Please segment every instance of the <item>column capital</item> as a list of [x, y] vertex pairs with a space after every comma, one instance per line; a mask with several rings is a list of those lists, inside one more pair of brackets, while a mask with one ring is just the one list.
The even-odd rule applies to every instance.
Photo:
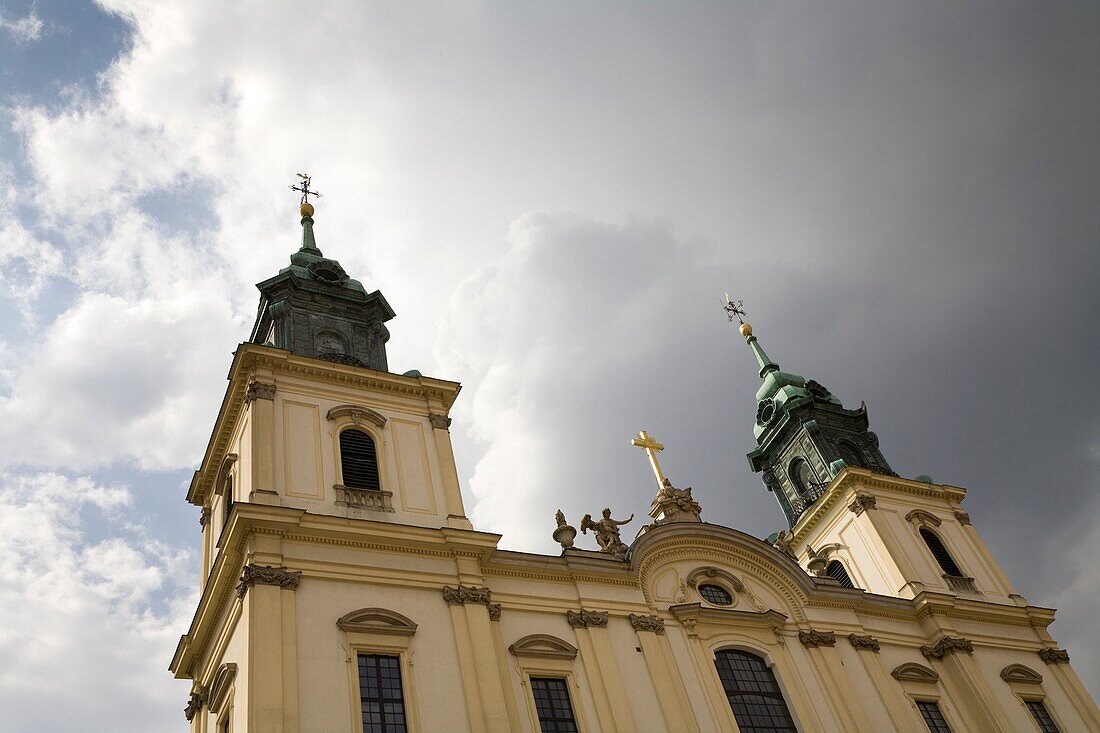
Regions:
[[820, 631], [811, 628], [809, 631], [799, 631], [799, 640], [805, 647], [809, 648], [825, 646], [826, 647], [834, 647], [836, 643], [836, 637], [834, 632], [830, 631]]
[[243, 598], [249, 588], [257, 584], [266, 585], [273, 585], [290, 590], [296, 589], [301, 579], [301, 571], [291, 571], [284, 567], [278, 567], [250, 564], [246, 564], [242, 570], [242, 574], [236, 589], [239, 598]]
[[962, 652], [968, 655], [973, 653], [973, 643], [968, 639], [961, 637], [943, 636], [933, 645], [922, 645], [920, 648], [923, 656], [928, 659], [941, 659], [950, 654], [958, 652]]

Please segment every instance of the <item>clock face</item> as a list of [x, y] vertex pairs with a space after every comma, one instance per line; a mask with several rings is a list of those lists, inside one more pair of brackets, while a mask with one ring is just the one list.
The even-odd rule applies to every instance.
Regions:
[[775, 408], [774, 403], [770, 400], [763, 400], [758, 404], [757, 421], [764, 426], [770, 423], [775, 414]]

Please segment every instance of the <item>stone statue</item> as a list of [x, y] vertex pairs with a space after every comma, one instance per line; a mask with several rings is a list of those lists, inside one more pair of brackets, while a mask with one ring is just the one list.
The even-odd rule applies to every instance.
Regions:
[[654, 518], [656, 524], [687, 521], [700, 522], [701, 507], [692, 497], [692, 488], [680, 489], [676, 488], [669, 479], [665, 478], [651, 506], [650, 516]]
[[576, 529], [568, 524], [562, 510], [558, 509], [555, 515], [557, 526], [552, 535], [555, 541], [561, 545], [563, 550], [572, 548], [576, 534]]
[[784, 530], [779, 532], [773, 546], [788, 556], [797, 561], [797, 557], [794, 552], [791, 546], [793, 539], [793, 535]]
[[602, 513], [602, 520], [594, 521], [589, 513], [584, 516], [581, 523], [581, 532], [587, 534], [587, 529], [592, 529], [602, 552], [622, 556], [626, 554], [628, 547], [621, 541], [619, 527], [628, 523], [634, 519], [634, 513], [626, 520], [615, 520], [611, 518], [611, 508], [605, 508]]

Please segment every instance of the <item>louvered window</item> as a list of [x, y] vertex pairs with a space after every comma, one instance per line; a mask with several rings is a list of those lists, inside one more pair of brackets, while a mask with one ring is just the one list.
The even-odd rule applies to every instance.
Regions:
[[566, 681], [559, 678], [537, 678], [531, 677], [531, 683], [532, 691], [535, 702], [541, 733], [576, 733], [578, 729], [573, 713]]
[[920, 534], [931, 552], [946, 575], [954, 577], [965, 577], [941, 540], [936, 534], [925, 528], [920, 528]]
[[371, 436], [361, 430], [349, 429], [340, 433], [340, 444], [343, 485], [349, 488], [377, 491], [381, 490], [375, 442]]
[[1041, 700], [1028, 700], [1025, 704], [1043, 733], [1060, 733], [1059, 729], [1047, 710], [1044, 704]]
[[731, 706], [739, 730], [743, 733], [798, 733], [775, 677], [763, 658], [745, 651], [735, 650], [721, 650], [716, 655], [715, 664], [724, 690]]
[[936, 701], [917, 701], [918, 708], [928, 728], [931, 733], [952, 733], [951, 729], [938, 705]]
[[838, 560], [831, 560], [826, 567], [826, 574], [839, 582], [841, 586], [848, 588], [855, 588], [854, 584], [844, 567]]

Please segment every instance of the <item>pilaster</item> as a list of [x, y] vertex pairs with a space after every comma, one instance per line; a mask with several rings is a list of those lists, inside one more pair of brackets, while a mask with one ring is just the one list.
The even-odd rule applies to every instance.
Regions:
[[665, 722], [668, 730], [673, 730], [685, 733], [698, 733], [699, 728], [687, 697], [681, 676], [672, 659], [665, 635], [664, 621], [656, 616], [630, 614], [629, 619], [637, 634]]
[[452, 445], [449, 432], [451, 418], [444, 414], [431, 412], [429, 417], [442, 478], [447, 519], [447, 526], [465, 529], [472, 529], [472, 524], [465, 515]]
[[581, 661], [591, 685], [601, 729], [607, 733], [631, 733], [636, 730], [630, 704], [607, 629], [609, 620], [607, 612], [582, 611], [567, 611], [567, 621], [574, 630], [580, 652]]
[[861, 731], [869, 731], [873, 728], [844, 670], [844, 666], [835, 648], [836, 640], [835, 634], [830, 631], [811, 630], [799, 632], [799, 641], [808, 649], [807, 653], [826, 688], [831, 701], [844, 730]]
[[245, 395], [245, 404], [250, 412], [251, 448], [252, 463], [251, 468], [252, 483], [248, 500], [257, 503], [276, 503], [275, 454], [275, 422], [274, 401], [277, 387], [269, 373], [250, 382]]
[[250, 662], [248, 666], [247, 729], [250, 733], [299, 733], [298, 708], [296, 629], [294, 594], [302, 573], [275, 566], [246, 564], [237, 591], [244, 604], [244, 616], [248, 621], [248, 635]]

